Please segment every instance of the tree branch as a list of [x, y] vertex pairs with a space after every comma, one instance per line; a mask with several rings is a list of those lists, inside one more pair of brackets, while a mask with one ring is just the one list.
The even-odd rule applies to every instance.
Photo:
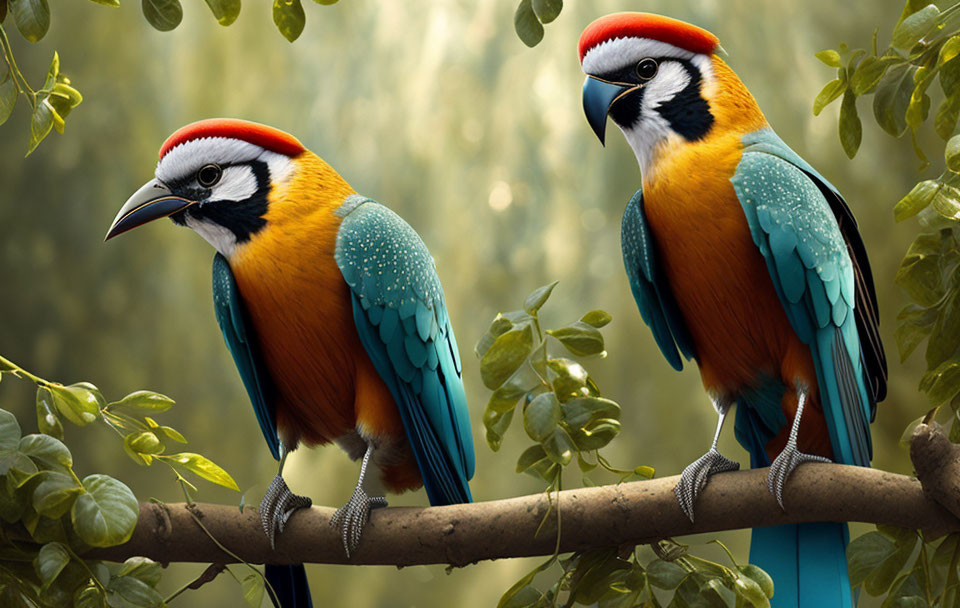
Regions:
[[[937, 426], [920, 425], [915, 436], [924, 437], [912, 453], [925, 486], [916, 478], [866, 468], [828, 464], [803, 464], [790, 478], [785, 494], [786, 511], [782, 511], [766, 487], [767, 468], [720, 474], [713, 476], [697, 503], [695, 524], [688, 521], [680, 509], [673, 492], [678, 477], [564, 491], [558, 497], [564, 523], [560, 552], [579, 551], [597, 547], [641, 544], [672, 536], [803, 522], [828, 521], [854, 521], [923, 529], [933, 536], [960, 530], [960, 520], [937, 501], [952, 499], [960, 511], [957, 494], [960, 466], [958, 447], [948, 442]], [[481, 560], [553, 554], [555, 543], [555, 510], [538, 537], [534, 535], [549, 505], [545, 494], [508, 499], [442, 507], [380, 509], [373, 512], [359, 547], [350, 560], [345, 557], [338, 531], [329, 525], [333, 508], [315, 507], [295, 514], [278, 540], [276, 551], [270, 549], [255, 509], [240, 510], [231, 506], [198, 504], [192, 508], [209, 531], [228, 548], [250, 563], [337, 563], [394, 565], [443, 564], [462, 566]], [[138, 554], [163, 562], [234, 562], [197, 525], [185, 504], [162, 505], [141, 503], [139, 523], [130, 541], [122, 546], [91, 551], [87, 556], [118, 561]]]

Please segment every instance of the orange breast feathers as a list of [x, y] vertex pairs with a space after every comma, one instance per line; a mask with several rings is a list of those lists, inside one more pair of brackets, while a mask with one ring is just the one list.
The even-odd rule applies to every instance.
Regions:
[[[735, 95], [738, 111], [716, 110], [716, 123], [706, 138], [697, 142], [674, 143], [663, 149], [643, 178], [644, 211], [657, 247], [658, 261], [665, 274], [693, 340], [705, 389], [715, 394], [735, 395], [765, 376], [779, 378], [788, 389], [782, 403], [788, 422], [782, 433], [767, 446], [774, 457], [782, 448], [796, 409], [795, 387], [798, 380], [810, 387], [813, 407], [806, 408], [800, 431], [801, 450], [830, 456], [829, 440], [817, 393], [817, 381], [809, 348], [800, 341], [790, 325], [775, 290], [762, 255], [754, 243], [741, 206], [730, 181], [742, 154], [741, 135], [767, 124], [746, 89]], [[718, 59], [718, 77], [737, 77]], [[711, 110], [724, 100], [717, 95], [711, 100]]]
[[248, 311], [269, 372], [279, 392], [275, 403], [279, 436], [288, 445], [326, 443], [361, 428], [364, 436], [403, 434], [399, 413], [387, 388], [375, 371], [356, 333], [349, 290], [335, 261], [334, 253], [340, 218], [333, 213], [353, 190], [329, 165], [308, 151], [295, 158], [295, 172], [284, 182], [275, 184], [270, 195], [265, 227], [239, 248], [229, 262]]

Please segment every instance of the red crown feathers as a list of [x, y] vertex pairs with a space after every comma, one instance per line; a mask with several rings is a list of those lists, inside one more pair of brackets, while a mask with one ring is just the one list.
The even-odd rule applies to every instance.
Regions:
[[676, 19], [654, 14], [634, 12], [622, 12], [601, 17], [589, 25], [581, 35], [579, 43], [579, 55], [581, 62], [588, 51], [594, 47], [606, 41], [622, 37], [639, 37], [661, 41], [694, 53], [711, 54], [719, 47], [719, 40], [715, 35], [701, 28]]
[[237, 139], [256, 145], [270, 151], [290, 156], [296, 156], [304, 151], [305, 147], [295, 137], [277, 129], [258, 123], [236, 119], [209, 119], [192, 123], [177, 130], [163, 143], [159, 153], [161, 158], [176, 146], [192, 140], [209, 137], [221, 137]]

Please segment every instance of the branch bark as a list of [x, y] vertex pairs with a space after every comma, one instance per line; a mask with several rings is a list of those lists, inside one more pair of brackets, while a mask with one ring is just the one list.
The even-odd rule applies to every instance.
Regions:
[[[695, 522], [690, 522], [679, 508], [673, 490], [679, 477], [564, 491], [559, 498], [562, 522], [560, 552], [580, 551], [598, 547], [641, 544], [672, 536], [794, 523], [822, 521], [854, 521], [923, 529], [934, 536], [960, 530], [960, 454], [936, 426], [920, 425], [912, 454], [920, 479], [867, 468], [813, 463], [800, 466], [789, 480], [785, 494], [786, 511], [782, 511], [766, 487], [767, 468], [714, 475], [697, 502]], [[160, 562], [201, 562], [230, 563], [236, 561], [219, 548], [196, 522], [192, 512], [220, 543], [250, 563], [313, 563], [386, 565], [447, 564], [463, 566], [482, 560], [553, 554], [556, 540], [556, 508], [537, 537], [536, 532], [550, 504], [544, 494], [502, 500], [439, 507], [379, 509], [373, 512], [357, 551], [347, 560], [337, 531], [329, 525], [333, 508], [316, 507], [296, 513], [278, 540], [276, 550], [271, 550], [254, 508], [240, 513], [236, 507], [207, 504], [140, 505], [140, 520], [131, 540], [122, 546], [88, 552], [89, 557], [118, 561], [141, 554]]]

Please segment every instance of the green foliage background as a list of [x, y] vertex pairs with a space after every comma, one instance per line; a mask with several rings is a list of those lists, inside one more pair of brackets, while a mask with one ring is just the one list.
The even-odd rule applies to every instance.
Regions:
[[[237, 23], [223, 29], [202, 2], [185, 2], [183, 24], [171, 33], [158, 33], [145, 22], [136, 1], [113, 10], [88, 3], [56, 3], [49, 35], [33, 46], [8, 29], [20, 68], [33, 82], [45, 74], [54, 51], [86, 101], [68, 120], [65, 136], [54, 134], [25, 160], [29, 115], [24, 103], [0, 132], [0, 353], [43, 376], [67, 382], [90, 379], [111, 396], [150, 386], [178, 400], [167, 421], [190, 436], [191, 444], [232, 473], [251, 504], [256, 503], [275, 471], [213, 317], [209, 283], [212, 251], [197, 235], [162, 222], [103, 245], [102, 235], [125, 198], [152, 175], [157, 149], [167, 134], [187, 122], [211, 116], [237, 116], [271, 124], [293, 133], [340, 171], [357, 190], [390, 205], [419, 231], [435, 256], [464, 358], [498, 311], [513, 309], [533, 287], [560, 279], [549, 312], [557, 320], [575, 319], [587, 309], [605, 308], [615, 319], [604, 331], [609, 358], [589, 365], [605, 395], [621, 403], [623, 432], [606, 455], [620, 466], [652, 465], [660, 477], [676, 473], [707, 449], [715, 420], [693, 367], [674, 374], [657, 350], [632, 301], [619, 258], [619, 218], [640, 180], [634, 157], [620, 136], [610, 135], [606, 151], [597, 144], [581, 115], [576, 40], [583, 27], [597, 16], [624, 9], [656, 11], [697, 23], [719, 34], [729, 62], [755, 94], [777, 132], [842, 190], [861, 223], [877, 282], [884, 338], [891, 358], [891, 391], [873, 427], [877, 467], [908, 474], [911, 463], [897, 444], [904, 426], [928, 408], [915, 386], [924, 368], [921, 358], [897, 364], [892, 334], [897, 312], [907, 300], [892, 283], [898, 264], [917, 229], [911, 222], [893, 224], [892, 205], [926, 173], [918, 175], [912, 149], [869, 127], [855, 161], [848, 161], [836, 137], [836, 121], [811, 116], [811, 102], [830, 73], [812, 54], [842, 40], [858, 45], [898, 15], [903, 1], [755, 0], [582, 0], [568, 3], [533, 50], [523, 45], [512, 28], [515, 3], [503, 0], [441, 0], [414, 2], [355, 0], [326, 7], [309, 5], [306, 29], [293, 46], [274, 31], [268, 3], [246, 2]], [[390, 568], [308, 567], [316, 604], [323, 606], [488, 606], [540, 560], [511, 560], [445, 573], [443, 567]], [[525, 440], [506, 441], [498, 454], [485, 448], [480, 417], [488, 395], [475, 364], [465, 366], [479, 460], [473, 495], [484, 500], [541, 491], [542, 482], [512, 472]], [[165, 471], [138, 468], [112, 439], [66, 428], [77, 459], [128, 482], [139, 498], [181, 499]], [[335, 506], [349, 498], [357, 468], [333, 447], [294, 454], [286, 471], [292, 489]], [[33, 390], [25, 383], [3, 382], [0, 406], [13, 412], [34, 433]], [[235, 582], [223, 576], [183, 601], [204, 606], [236, 606], [241, 601]], [[162, 585], [175, 586], [203, 566], [174, 565]], [[236, 503], [236, 493], [203, 485], [200, 500]], [[719, 535], [745, 562], [748, 533]], [[720, 443], [723, 453], [748, 461], [729, 431]], [[392, 504], [426, 504], [419, 493], [392, 499]], [[917, 135], [932, 150], [941, 145], [930, 128]], [[720, 558], [719, 547], [697, 547], [698, 554]], [[823, 110], [835, 119], [839, 103]]]

